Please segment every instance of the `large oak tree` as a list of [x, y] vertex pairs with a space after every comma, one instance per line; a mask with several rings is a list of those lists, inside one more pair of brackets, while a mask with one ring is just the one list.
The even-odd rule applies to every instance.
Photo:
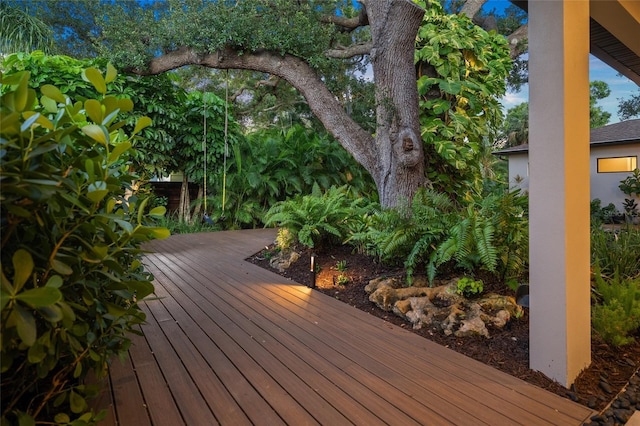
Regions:
[[[264, 72], [286, 80], [304, 96], [310, 108], [325, 127], [369, 172], [376, 184], [382, 206], [393, 206], [403, 199], [410, 199], [418, 188], [427, 183], [424, 168], [424, 155], [418, 116], [418, 95], [414, 62], [414, 44], [425, 11], [411, 0], [365, 0], [357, 14], [350, 17], [343, 1], [244, 0], [236, 2], [209, 2], [193, 1], [169, 2], [152, 12], [142, 13], [135, 19], [119, 19], [120, 13], [109, 17], [109, 27], [104, 29], [105, 43], [111, 52], [118, 50], [127, 54], [118, 57], [118, 64], [127, 60], [131, 70], [140, 74], [157, 74], [188, 65], [198, 65], [221, 69], [243, 69]], [[345, 111], [339, 100], [327, 87], [322, 77], [323, 67], [330, 67], [329, 58], [347, 58], [368, 54], [374, 75], [376, 108], [376, 130], [373, 135], [355, 122]], [[345, 40], [353, 43], [346, 46]]]
[[[105, 55], [111, 57], [116, 65], [142, 75], [158, 74], [189, 65], [198, 65], [211, 68], [252, 70], [287, 81], [303, 95], [310, 109], [326, 128], [371, 175], [376, 184], [382, 206], [393, 206], [413, 196], [418, 187], [430, 184], [424, 169], [427, 162], [419, 120], [419, 99], [414, 61], [415, 41], [425, 10], [413, 0], [361, 0], [355, 8], [350, 0], [237, 0], [233, 1], [169, 0], [152, 2], [106, 2], [101, 4], [111, 9], [104, 20], [95, 19], [97, 29], [91, 30]], [[338, 71], [337, 61], [361, 61], [364, 57], [373, 70], [375, 101], [375, 130], [366, 129], [357, 123], [344, 107], [339, 93], [332, 89], [330, 76]], [[476, 17], [485, 0], [466, 0], [460, 13]], [[510, 39], [513, 57], [520, 51], [522, 28], [518, 28]], [[437, 87], [421, 98], [443, 96]], [[422, 64], [419, 70], [423, 75], [435, 76], [429, 69]], [[476, 24], [491, 26], [491, 20], [476, 18]], [[436, 0], [427, 0], [426, 7], [441, 7]], [[53, 11], [62, 3], [43, 2]], [[444, 93], [449, 99], [457, 93]]]

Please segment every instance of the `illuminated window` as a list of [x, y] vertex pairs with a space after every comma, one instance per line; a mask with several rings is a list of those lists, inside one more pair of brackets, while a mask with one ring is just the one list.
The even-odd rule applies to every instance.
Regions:
[[597, 173], [631, 172], [637, 168], [637, 156], [629, 156], [627, 157], [622, 157], [600, 158], [597, 159]]

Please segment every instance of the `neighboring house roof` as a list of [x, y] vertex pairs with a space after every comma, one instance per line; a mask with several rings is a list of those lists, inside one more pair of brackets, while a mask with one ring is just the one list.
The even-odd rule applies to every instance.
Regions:
[[[613, 145], [621, 145], [633, 143], [640, 143], [640, 119], [635, 119], [616, 123], [593, 129], [591, 129], [590, 136], [590, 146]], [[493, 152], [494, 155], [509, 155], [521, 153], [527, 153], [529, 148], [528, 143]]]
[[591, 145], [598, 144], [625, 143], [626, 142], [636, 142], [640, 141], [640, 119], [634, 119], [612, 124], [591, 130], [590, 140]]

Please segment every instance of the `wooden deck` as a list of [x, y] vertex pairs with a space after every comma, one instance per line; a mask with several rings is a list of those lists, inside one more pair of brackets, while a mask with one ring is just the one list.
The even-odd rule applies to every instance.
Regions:
[[292, 282], [242, 260], [273, 241], [274, 230], [253, 230], [171, 236], [168, 240], [154, 242], [145, 263], [154, 275], [157, 298], [141, 303], [148, 316], [142, 329], [144, 337], [136, 336], [127, 363], [113, 362], [110, 378], [111, 387], [103, 394], [103, 403], [110, 408], [103, 425], [234, 425], [379, 424], [402, 425], [422, 424], [433, 425], [579, 425], [593, 415], [593, 411], [482, 364], [318, 292]]

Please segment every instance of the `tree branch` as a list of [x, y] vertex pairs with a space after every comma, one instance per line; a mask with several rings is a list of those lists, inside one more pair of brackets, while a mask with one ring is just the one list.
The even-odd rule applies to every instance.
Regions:
[[479, 12], [482, 7], [488, 0], [466, 0], [466, 1], [460, 11], [460, 13], [465, 15], [473, 20], [474, 16]]
[[371, 50], [373, 46], [371, 42], [366, 43], [360, 43], [346, 47], [342, 47], [335, 49], [326, 50], [325, 54], [327, 57], [339, 59], [347, 59], [356, 56], [366, 55], [370, 54]]
[[527, 51], [528, 47], [528, 24], [524, 24], [507, 37], [509, 45], [511, 58], [514, 59], [522, 54]]
[[286, 80], [304, 96], [313, 113], [342, 145], [360, 163], [365, 166], [372, 175], [377, 172], [375, 166], [378, 152], [372, 136], [349, 117], [338, 100], [327, 88], [315, 72], [306, 62], [292, 55], [282, 55], [268, 51], [244, 52], [240, 53], [230, 48], [210, 54], [199, 54], [191, 48], [183, 47], [154, 58], [149, 63], [146, 69], [131, 70], [138, 75], [155, 75], [187, 65], [199, 65], [217, 69], [241, 69], [265, 72]]
[[350, 32], [360, 27], [365, 26], [369, 24], [367, 13], [364, 4], [360, 3], [361, 5], [361, 11], [358, 16], [351, 18], [346, 18], [342, 16], [332, 15], [327, 15], [320, 18], [320, 22], [333, 24], [335, 25], [344, 31]]

